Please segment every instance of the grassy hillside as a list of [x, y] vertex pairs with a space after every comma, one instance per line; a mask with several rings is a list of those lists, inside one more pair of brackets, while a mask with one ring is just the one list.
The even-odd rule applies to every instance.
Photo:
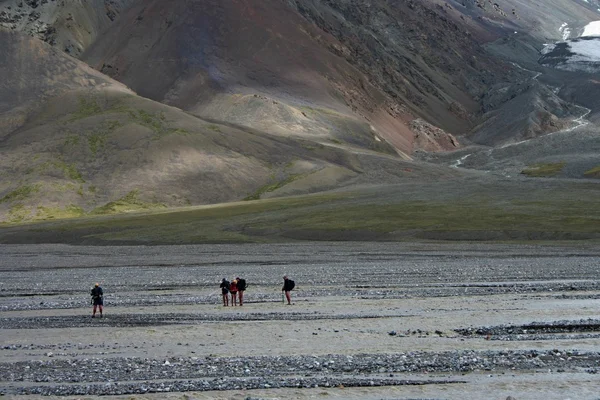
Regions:
[[275, 195], [278, 190], [286, 190], [287, 194], [312, 192], [336, 187], [364, 173], [360, 159], [365, 154], [383, 158], [390, 166], [403, 164], [401, 160], [389, 155], [394, 150], [375, 140], [373, 133], [356, 131], [354, 137], [335, 139], [317, 137], [313, 140], [281, 137], [202, 120], [171, 107], [135, 96], [112, 91], [71, 91], [47, 103], [21, 128], [4, 139], [0, 148], [0, 221], [15, 222], [92, 214], [112, 213], [252, 199]]
[[595, 185], [566, 183], [517, 185], [513, 183], [503, 183], [496, 187], [483, 182], [456, 180], [441, 185], [443, 192], [436, 192], [417, 184], [366, 188], [358, 190], [190, 208], [174, 211], [158, 211], [125, 215], [96, 217], [0, 228], [0, 243], [58, 242], [80, 244], [170, 244], [307, 240], [404, 240], [427, 239], [450, 240], [514, 240], [521, 241], [591, 239], [600, 237], [600, 202]]
[[[235, 125], [203, 120], [175, 108], [139, 97], [129, 92], [101, 86], [67, 91], [29, 108], [27, 121], [0, 141], [0, 222], [12, 223], [138, 211], [159, 210], [168, 208], [309, 193], [364, 183], [390, 183], [413, 179], [440, 178], [459, 174], [433, 165], [414, 164], [397, 156], [393, 148], [377, 137], [368, 125], [353, 118], [325, 110], [286, 108], [293, 114], [306, 115], [315, 129], [325, 133], [318, 135], [295, 136], [275, 135]], [[327, 132], [327, 124], [338, 124], [340, 130]]]

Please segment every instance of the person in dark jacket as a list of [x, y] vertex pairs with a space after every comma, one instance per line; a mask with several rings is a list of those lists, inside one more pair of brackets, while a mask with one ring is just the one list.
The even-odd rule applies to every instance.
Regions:
[[283, 277], [284, 281], [284, 284], [282, 288], [282, 292], [285, 292], [285, 296], [287, 300], [287, 304], [291, 306], [291, 296], [290, 292], [294, 289], [295, 285], [294, 281], [290, 279], [286, 276]]
[[229, 305], [229, 301], [228, 294], [229, 294], [230, 282], [225, 278], [223, 278], [220, 287], [222, 291], [223, 303], [224, 307]]
[[103, 314], [103, 291], [99, 284], [100, 283], [96, 283], [94, 287], [91, 291], [92, 302], [93, 306], [93, 313], [92, 318], [95, 318], [96, 312], [98, 307], [100, 313], [99, 317], [102, 318]]

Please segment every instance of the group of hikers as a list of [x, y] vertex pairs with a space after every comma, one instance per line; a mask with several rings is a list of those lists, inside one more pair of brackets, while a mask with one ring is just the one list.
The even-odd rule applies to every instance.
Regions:
[[224, 307], [229, 305], [229, 293], [231, 296], [231, 306], [236, 306], [238, 297], [239, 295], [239, 306], [243, 306], [243, 294], [247, 287], [246, 280], [241, 278], [237, 277], [230, 282], [225, 278], [223, 278], [220, 287], [222, 292], [223, 302]]
[[[224, 277], [220, 285], [223, 301], [223, 306], [237, 306], [239, 297], [239, 306], [243, 306], [243, 302], [244, 292], [247, 288], [247, 284], [245, 279], [237, 277], [230, 282]], [[284, 293], [288, 305], [291, 305], [291, 296], [290, 292], [295, 288], [295, 282], [284, 275], [284, 284], [282, 288], [282, 296]], [[231, 298], [231, 302], [229, 299], [229, 294]]]
[[[237, 277], [230, 282], [224, 277], [220, 285], [223, 299], [223, 306], [236, 306], [239, 298], [239, 306], [243, 306], [244, 291], [247, 289], [247, 285], [246, 280], [239, 277]], [[93, 305], [93, 311], [92, 318], [95, 318], [97, 310], [99, 310], [99, 317], [102, 318], [103, 314], [103, 290], [99, 283], [95, 283], [94, 287], [91, 290], [91, 302]], [[288, 305], [291, 305], [291, 292], [295, 286], [295, 282], [286, 276], [283, 277], [284, 283], [282, 289], [282, 299], [284, 295]], [[231, 303], [229, 300], [229, 295], [231, 295]]]

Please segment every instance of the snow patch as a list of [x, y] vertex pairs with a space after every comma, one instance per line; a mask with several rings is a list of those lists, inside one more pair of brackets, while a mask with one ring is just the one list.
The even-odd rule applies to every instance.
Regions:
[[600, 37], [584, 37], [546, 46], [542, 51], [542, 56], [540, 63], [552, 66], [559, 69], [574, 71], [582, 71], [590, 73], [596, 73], [600, 72]]
[[581, 36], [582, 37], [596, 36], [600, 36], [600, 21], [594, 21], [585, 26], [584, 31]]
[[555, 44], [544, 44], [543, 47], [540, 52], [543, 56], [544, 55], [553, 51], [556, 46]]
[[570, 58], [570, 62], [600, 62], [600, 40], [583, 40], [581, 41], [573, 41], [569, 43], [571, 51], [575, 55]]
[[561, 31], [563, 41], [568, 39], [569, 38], [571, 33], [571, 29], [569, 28], [568, 23], [565, 22], [560, 26], [559, 31], [560, 33]]

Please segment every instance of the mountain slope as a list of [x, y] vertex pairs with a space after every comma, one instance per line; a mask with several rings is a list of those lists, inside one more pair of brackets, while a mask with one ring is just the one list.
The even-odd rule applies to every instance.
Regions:
[[[575, 0], [483, 2], [466, 0], [458, 2], [394, 0], [375, 0], [368, 3], [344, 0], [198, 0], [191, 2], [93, 0], [78, 8], [76, 0], [57, 2], [25, 2], [23, 8], [40, 12], [0, 33], [2, 83], [0, 98], [0, 221], [16, 222], [96, 214], [105, 214], [278, 197], [369, 186], [382, 190], [389, 184], [411, 185], [437, 199], [444, 182], [459, 177], [481, 177], [490, 186], [519, 175], [517, 185], [527, 188], [535, 176], [594, 179], [598, 166], [596, 124], [598, 99], [594, 76], [561, 71], [537, 64], [543, 37], [562, 39], [565, 28], [556, 21], [579, 19], [592, 6]], [[46, 18], [55, 18], [56, 38], [79, 40], [76, 52], [32, 30]], [[539, 9], [546, 3], [547, 22]], [[568, 102], [582, 102], [589, 110]], [[66, 53], [90, 63], [96, 70]]]
[[[356, 184], [394, 182], [426, 177], [431, 178], [457, 175], [435, 166], [409, 164], [396, 156], [393, 148], [377, 138], [367, 123], [341, 115], [306, 110], [307, 119], [313, 118], [315, 124], [335, 123], [354, 133], [329, 141], [319, 136], [304, 138], [278, 136], [229, 124], [220, 124], [200, 119], [179, 109], [139, 97], [123, 86], [82, 63], [36, 39], [18, 34], [0, 31], [3, 57], [0, 71], [9, 78], [0, 88], [2, 103], [0, 153], [0, 221], [13, 222], [152, 209], [307, 193]], [[302, 111], [290, 108], [290, 112], [302, 115]]]
[[[472, 126], [471, 115], [478, 107], [475, 97], [482, 92], [485, 85], [507, 77], [511, 69], [486, 56], [482, 48], [455, 24], [432, 9], [421, 6], [411, 9], [407, 3], [392, 9], [380, 0], [367, 8], [356, 5], [342, 11], [330, 2], [295, 2], [292, 8], [287, 1], [273, 0], [259, 2], [235, 0], [217, 1], [203, 0], [190, 3], [138, 2], [122, 15], [113, 28], [83, 55], [83, 60], [132, 88], [143, 96], [185, 109], [197, 115], [218, 120], [227, 120], [239, 114], [247, 114], [256, 104], [251, 105], [238, 97], [256, 94], [290, 106], [305, 105], [329, 109], [348, 115], [358, 115], [373, 125], [381, 136], [403, 153], [410, 154], [414, 149], [414, 134], [408, 124], [418, 116], [453, 133], [463, 133]], [[364, 23], [386, 26], [401, 19], [407, 25], [388, 32], [384, 29], [372, 32], [359, 28]], [[236, 123], [263, 129], [260, 117], [237, 118]], [[430, 30], [427, 24], [441, 22], [445, 25], [430, 33], [430, 38], [421, 39], [420, 34]], [[315, 16], [316, 12], [327, 13], [333, 21], [321, 23]], [[381, 22], [374, 18], [389, 10], [393, 13]], [[449, 46], [461, 46], [455, 53], [441, 52]], [[342, 26], [334, 17], [340, 15], [348, 22]], [[302, 127], [303, 120], [282, 123]], [[276, 119], [267, 122], [277, 125], [283, 121]]]
[[36, 111], [38, 107], [52, 97], [58, 96], [70, 90], [100, 89], [132, 94], [129, 89], [86, 65], [70, 57], [63, 52], [40, 41], [18, 33], [5, 31], [0, 29], [0, 74], [2, 78], [2, 84], [0, 88], [0, 139], [4, 138], [27, 121]]

